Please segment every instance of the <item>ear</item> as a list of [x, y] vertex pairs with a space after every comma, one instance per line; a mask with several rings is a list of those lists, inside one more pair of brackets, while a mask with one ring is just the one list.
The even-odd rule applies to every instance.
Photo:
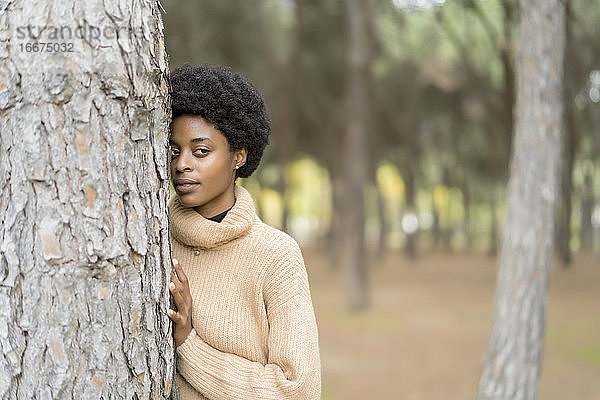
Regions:
[[236, 166], [239, 168], [243, 166], [246, 162], [247, 156], [247, 148], [243, 147], [245, 148], [239, 149], [241, 150], [234, 151], [233, 160], [233, 167], [235, 170]]

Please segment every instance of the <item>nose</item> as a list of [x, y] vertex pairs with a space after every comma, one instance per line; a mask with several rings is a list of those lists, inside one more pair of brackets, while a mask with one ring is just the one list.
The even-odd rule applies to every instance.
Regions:
[[189, 156], [191, 155], [186, 151], [181, 151], [180, 155], [179, 155], [175, 165], [177, 172], [188, 172], [192, 170]]

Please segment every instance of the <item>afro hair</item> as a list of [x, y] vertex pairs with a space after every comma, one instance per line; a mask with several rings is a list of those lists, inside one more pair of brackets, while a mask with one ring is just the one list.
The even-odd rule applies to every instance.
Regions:
[[199, 115], [214, 125], [226, 137], [231, 152], [247, 147], [247, 156], [246, 163], [238, 169], [236, 177], [246, 178], [250, 176], [256, 169], [260, 163], [265, 147], [269, 144], [269, 133], [271, 129], [271, 121], [262, 96], [251, 82], [240, 74], [232, 72], [230, 68], [225, 66], [201, 65], [185, 64], [174, 69], [171, 74], [172, 119], [184, 114]]

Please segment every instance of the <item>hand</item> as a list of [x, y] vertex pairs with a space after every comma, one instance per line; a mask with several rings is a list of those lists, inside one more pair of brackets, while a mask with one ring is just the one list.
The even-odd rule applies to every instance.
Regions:
[[177, 312], [169, 308], [168, 315], [174, 323], [174, 329], [173, 334], [176, 347], [179, 347], [185, 340], [191, 331], [192, 327], [191, 321], [192, 301], [188, 280], [177, 260], [173, 258], [173, 263], [176, 274], [171, 271], [171, 282], [169, 286], [172, 295], [177, 308]]

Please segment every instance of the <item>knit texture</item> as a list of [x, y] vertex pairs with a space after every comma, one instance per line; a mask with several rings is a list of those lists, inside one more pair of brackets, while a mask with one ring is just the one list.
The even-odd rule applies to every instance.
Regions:
[[295, 240], [285, 233], [263, 223], [256, 214], [253, 199], [246, 189], [236, 184], [234, 191], [236, 202], [220, 223], [205, 218], [191, 208], [183, 207], [176, 193], [169, 201], [170, 230], [173, 254], [188, 277], [192, 299], [192, 331], [177, 349], [177, 379], [181, 399], [239, 400], [250, 399], [256, 400], [283, 399], [320, 400], [321, 384], [320, 360], [317, 325], [311, 298], [307, 273], [301, 251]]

